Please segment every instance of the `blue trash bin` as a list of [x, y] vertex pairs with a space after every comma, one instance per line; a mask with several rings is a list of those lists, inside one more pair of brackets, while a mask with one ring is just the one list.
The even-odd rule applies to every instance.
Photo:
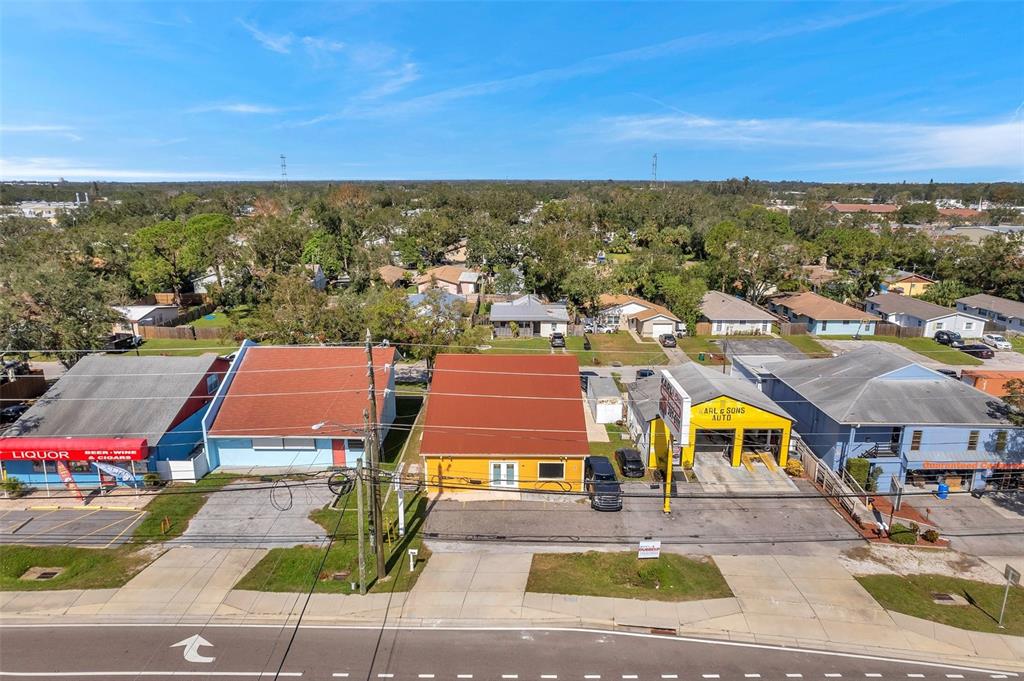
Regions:
[[944, 483], [939, 483], [937, 490], [937, 497], [942, 500], [948, 499], [949, 493], [949, 486]]

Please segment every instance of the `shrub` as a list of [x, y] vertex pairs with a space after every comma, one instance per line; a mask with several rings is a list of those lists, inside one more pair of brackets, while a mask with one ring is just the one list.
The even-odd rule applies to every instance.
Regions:
[[17, 477], [9, 476], [0, 485], [8, 497], [16, 498], [22, 495], [25, 491], [25, 484], [19, 479]]
[[912, 545], [917, 543], [917, 533], [911, 528], [906, 527], [899, 523], [893, 523], [889, 532], [889, 539], [895, 543], [907, 545]]
[[934, 529], [928, 529], [920, 536], [924, 539], [930, 543], [934, 543], [938, 541], [939, 537], [940, 537], [939, 532]]
[[790, 459], [785, 466], [785, 472], [792, 477], [802, 477], [804, 474], [804, 468], [801, 461], [794, 459]]
[[146, 486], [155, 487], [161, 484], [161, 478], [159, 474], [155, 472], [148, 472], [143, 475], [143, 481]]
[[865, 491], [873, 492], [877, 490], [877, 483], [883, 470], [879, 467], [871, 467], [866, 484], [864, 487]]
[[846, 460], [846, 471], [862, 488], [867, 485], [870, 463], [867, 459], [861, 458], [855, 458]]

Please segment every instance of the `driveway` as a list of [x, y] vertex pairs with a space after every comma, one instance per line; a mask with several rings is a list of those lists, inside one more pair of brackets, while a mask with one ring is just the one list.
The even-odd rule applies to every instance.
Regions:
[[942, 535], [951, 539], [952, 548], [978, 556], [1024, 556], [1024, 498], [1010, 493], [988, 493], [981, 500], [965, 494], [951, 495], [945, 501], [933, 496], [920, 496], [911, 498], [911, 504], [941, 528]]
[[169, 543], [173, 545], [184, 545], [208, 548], [265, 548], [288, 547], [304, 544], [320, 544], [326, 537], [322, 527], [308, 518], [309, 514], [331, 502], [333, 497], [325, 484], [295, 483], [268, 489], [267, 483], [245, 482], [227, 485], [223, 491], [209, 495], [205, 504], [192, 520], [183, 535]]
[[[461, 502], [452, 496], [436, 502], [425, 523], [425, 540], [447, 550], [479, 550], [490, 542], [507, 551], [514, 545], [530, 551], [577, 551], [591, 549], [624, 550], [647, 536], [662, 540], [665, 551], [700, 555], [729, 553], [748, 555], [771, 554], [830, 554], [863, 544], [859, 537], [825, 500], [815, 495], [807, 498], [726, 499], [721, 497], [672, 499], [672, 515], [663, 515], [660, 488], [652, 489], [641, 483], [627, 483], [624, 487], [628, 495], [621, 512], [603, 513], [592, 510], [583, 497], [575, 502], [513, 501], [483, 501]], [[682, 487], [681, 494], [700, 493], [697, 484]], [[814, 489], [798, 480], [799, 491], [813, 495]]]
[[1024, 355], [1014, 351], [996, 351], [992, 359], [982, 360], [986, 369], [1003, 370], [1024, 370]]
[[803, 359], [806, 355], [784, 339], [773, 338], [756, 339], [737, 337], [729, 337], [724, 346], [730, 356], [735, 355], [777, 355], [785, 359]]

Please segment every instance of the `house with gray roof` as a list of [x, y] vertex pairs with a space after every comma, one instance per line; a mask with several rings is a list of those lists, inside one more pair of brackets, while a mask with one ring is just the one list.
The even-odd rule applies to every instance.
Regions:
[[885, 350], [865, 348], [831, 358], [795, 360], [768, 365], [772, 378], [764, 384], [766, 393], [796, 418], [796, 428], [804, 443], [823, 461], [837, 471], [855, 457], [869, 458], [879, 491], [888, 491], [893, 477], [909, 485], [934, 486], [944, 482], [954, 488], [972, 489], [986, 485], [998, 487], [1021, 484], [1024, 473], [1024, 431], [1009, 420], [1010, 407], [1000, 399]]
[[158, 470], [160, 462], [189, 460], [203, 441], [202, 419], [229, 368], [229, 361], [210, 352], [196, 357], [85, 355], [0, 437], [0, 461], [7, 473], [32, 486], [61, 485], [58, 466], [65, 465], [81, 488], [109, 483], [101, 474], [102, 466], [128, 468], [141, 475]]
[[548, 337], [554, 332], [567, 333], [570, 316], [565, 303], [546, 303], [533, 294], [522, 296], [508, 303], [494, 303], [491, 307], [489, 317], [495, 336], [511, 336], [514, 323], [518, 335]]
[[739, 298], [717, 291], [708, 291], [703, 297], [700, 308], [702, 318], [711, 324], [712, 335], [759, 334], [770, 335], [772, 322], [777, 319], [774, 315]]
[[978, 294], [958, 299], [956, 303], [957, 310], [966, 313], [983, 317], [1004, 330], [1024, 334], [1024, 302], [1017, 301], [986, 294]]
[[866, 310], [902, 328], [920, 329], [923, 337], [932, 338], [939, 330], [955, 331], [965, 338], [979, 338], [984, 334], [985, 318], [942, 306], [907, 295], [892, 293], [883, 293], [865, 298]]

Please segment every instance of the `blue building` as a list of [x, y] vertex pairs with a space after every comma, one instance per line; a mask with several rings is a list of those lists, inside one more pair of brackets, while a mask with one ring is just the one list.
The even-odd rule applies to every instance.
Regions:
[[4, 474], [33, 487], [63, 487], [62, 478], [68, 472], [79, 488], [91, 488], [139, 480], [146, 472], [167, 472], [169, 462], [188, 462], [197, 457], [203, 439], [201, 421], [228, 367], [228, 362], [213, 353], [192, 357], [86, 355], [65, 374], [0, 438], [0, 462]]
[[[369, 386], [366, 353], [361, 347], [261, 346], [246, 341], [236, 354], [226, 378], [202, 422], [209, 468], [222, 470], [264, 468], [310, 471], [336, 466], [353, 466], [358, 458], [364, 458], [366, 433], [363, 414], [368, 405]], [[373, 351], [377, 422], [382, 443], [395, 417], [395, 348], [378, 346]]]
[[812, 292], [803, 292], [792, 294], [783, 294], [770, 299], [769, 304], [771, 311], [792, 323], [806, 324], [808, 334], [822, 336], [870, 336], [875, 334], [875, 324], [880, 320], [877, 316], [830, 299]]
[[789, 361], [770, 365], [771, 379], [764, 383], [765, 392], [796, 419], [796, 428], [803, 442], [832, 469], [841, 469], [851, 457], [869, 458], [880, 491], [889, 491], [892, 476], [910, 485], [931, 486], [941, 482], [966, 489], [988, 486], [1006, 490], [1024, 485], [1024, 429], [1014, 427], [1007, 417], [1008, 404], [963, 383], [884, 350], [865, 348], [833, 358]]

